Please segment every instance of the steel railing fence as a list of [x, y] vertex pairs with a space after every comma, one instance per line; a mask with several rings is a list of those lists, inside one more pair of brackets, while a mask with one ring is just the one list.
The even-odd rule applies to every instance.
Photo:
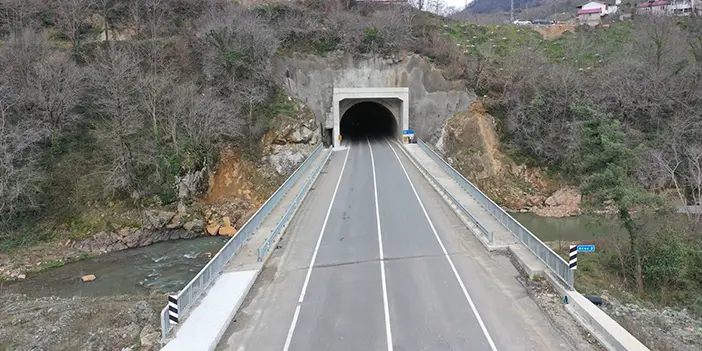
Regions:
[[[259, 227], [265, 218], [284, 196], [302, 174], [323, 149], [323, 145], [319, 144], [310, 155], [297, 169], [275, 192], [239, 230], [236, 235], [225, 244], [219, 251], [181, 291], [177, 294], [179, 322], [182, 323], [195, 302], [199, 297], [209, 286], [219, 274], [226, 263], [236, 254], [243, 244]], [[169, 321], [168, 306], [161, 311], [161, 317], [162, 337], [164, 341], [167, 338], [170, 331], [171, 325]]]
[[283, 231], [290, 216], [294, 213], [296, 208], [302, 201], [315, 178], [317, 173], [319, 173], [327, 162], [333, 151], [330, 148], [322, 161], [317, 167], [314, 172], [312, 172], [293, 202], [286, 211], [284, 215], [275, 228], [258, 251], [258, 261], [262, 262], [263, 258], [270, 248], [276, 237]]
[[[438, 181], [418, 160], [411, 160], [414, 164], [421, 168], [424, 174], [426, 174], [441, 190], [446, 196], [450, 198], [453, 203], [466, 215], [467, 215], [476, 226], [487, 239], [488, 243], [492, 244], [493, 240], [493, 233], [483, 226], [478, 220], [475, 216], [474, 216], [444, 187]], [[410, 159], [414, 157], [407, 154]]]
[[539, 258], [543, 262], [544, 262], [569, 289], [573, 288], [574, 279], [573, 272], [566, 261], [499, 206], [451, 166], [429, 146], [421, 140], [417, 139], [418, 145], [422, 148], [451, 176], [497, 220], [511, 232]]

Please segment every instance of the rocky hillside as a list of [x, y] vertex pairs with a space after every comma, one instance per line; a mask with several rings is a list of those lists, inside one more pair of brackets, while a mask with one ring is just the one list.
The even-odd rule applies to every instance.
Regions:
[[544, 170], [537, 167], [530, 167], [524, 164], [518, 164], [501, 150], [499, 136], [496, 130], [496, 122], [493, 116], [487, 113], [480, 101], [475, 101], [469, 109], [457, 114], [442, 126], [433, 144], [453, 166], [496, 202], [513, 211], [528, 211], [545, 216], [561, 217], [580, 214], [581, 192], [576, 188], [565, 186], [557, 178], [549, 177]]

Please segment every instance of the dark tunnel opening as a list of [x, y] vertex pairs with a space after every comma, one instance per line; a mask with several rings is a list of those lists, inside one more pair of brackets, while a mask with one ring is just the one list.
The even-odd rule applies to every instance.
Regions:
[[340, 134], [343, 140], [356, 141], [370, 139], [380, 139], [388, 137], [391, 138], [396, 135], [397, 127], [397, 123], [392, 113], [384, 106], [378, 103], [372, 102], [361, 102], [354, 105], [345, 112], [340, 121]]

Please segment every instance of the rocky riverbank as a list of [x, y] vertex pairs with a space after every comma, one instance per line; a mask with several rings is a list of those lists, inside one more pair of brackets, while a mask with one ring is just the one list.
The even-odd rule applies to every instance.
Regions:
[[166, 296], [138, 297], [122, 296], [99, 298], [74, 297], [69, 299], [54, 297], [32, 298], [17, 294], [5, 294], [0, 302], [0, 350], [120, 350], [143, 351], [157, 350], [160, 345], [160, 337], [159, 314], [166, 300]]
[[668, 308], [649, 308], [637, 303], [624, 303], [603, 293], [604, 302], [602, 309], [639, 340], [652, 350], [690, 351], [702, 349], [702, 319], [696, 318], [686, 309], [679, 310]]

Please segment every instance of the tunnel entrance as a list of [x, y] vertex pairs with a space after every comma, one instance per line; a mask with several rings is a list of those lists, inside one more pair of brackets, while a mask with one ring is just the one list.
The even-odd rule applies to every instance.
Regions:
[[381, 104], [376, 102], [365, 101], [356, 104], [350, 107], [343, 115], [340, 122], [340, 134], [343, 140], [356, 141], [370, 139], [376, 139], [391, 138], [396, 135], [398, 128], [397, 122], [392, 112], [387, 108]]

